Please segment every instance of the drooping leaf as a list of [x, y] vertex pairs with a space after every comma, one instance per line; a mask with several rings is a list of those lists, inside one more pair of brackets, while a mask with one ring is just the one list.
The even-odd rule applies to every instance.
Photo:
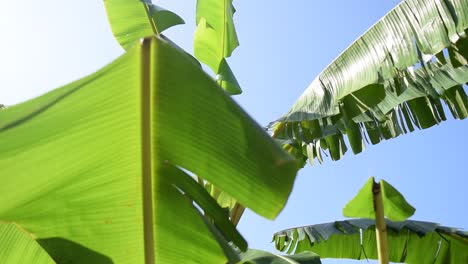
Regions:
[[217, 75], [217, 79], [220, 85], [229, 93], [233, 95], [242, 93], [242, 91], [235, 77], [226, 60], [232, 53], [239, 44], [234, 24], [233, 17], [235, 10], [231, 0], [197, 0], [196, 20], [197, 26], [194, 39], [194, 54], [199, 60], [209, 66]]
[[176, 14], [159, 6], [152, 4], [151, 0], [104, 0], [104, 4], [106, 9], [107, 15], [113, 34], [121, 46], [126, 50], [132, 47], [139, 40], [144, 37], [162, 33], [166, 29], [179, 24], [184, 24], [184, 21]]
[[395, 188], [390, 184], [384, 180], [380, 180], [380, 186], [383, 200], [385, 216], [389, 219], [393, 221], [403, 221], [407, 219], [413, 215], [415, 211], [415, 208], [407, 202], [403, 195]]
[[[416, 209], [410, 205], [399, 191], [395, 189], [392, 185], [383, 180], [381, 180], [378, 188], [382, 195], [384, 213], [387, 218], [393, 221], [404, 221], [413, 215]], [[375, 219], [374, 202], [374, 195], [375, 187], [374, 189], [375, 182], [374, 177], [370, 177], [366, 183], [359, 191], [353, 199], [347, 203], [343, 209], [343, 215], [346, 217]]]
[[[280, 139], [298, 141], [293, 146], [301, 148], [300, 142], [317, 145], [323, 137], [336, 140], [346, 135], [355, 154], [361, 152], [367, 135], [373, 144], [413, 131], [415, 127], [422, 129], [436, 125], [445, 120], [445, 114], [441, 102], [446, 102], [454, 118], [463, 119], [468, 116], [468, 99], [463, 86], [468, 82], [467, 48], [468, 0], [404, 0], [350, 46], [326, 68], [316, 78], [298, 99], [289, 111], [270, 126], [274, 136]], [[336, 148], [329, 149], [331, 160], [340, 159], [344, 153], [334, 152]], [[301, 128], [302, 133], [289, 135], [283, 127]], [[311, 152], [297, 152], [297, 160], [304, 161]], [[302, 124], [316, 121], [320, 129], [303, 127]]]
[[287, 256], [281, 255], [276, 254], [260, 250], [250, 249], [246, 252], [242, 254], [241, 253], [242, 259], [238, 264], [321, 264], [320, 258], [317, 254], [310, 252], [302, 252], [296, 255]]
[[[360, 260], [365, 259], [377, 259], [377, 249], [375, 235], [375, 221], [368, 219], [352, 219], [308, 226], [289, 229], [275, 233], [273, 239], [277, 249], [284, 252], [292, 248], [292, 252], [296, 254], [305, 251], [312, 251], [318, 254], [323, 258], [344, 258]], [[442, 226], [436, 223], [409, 220], [402, 222], [393, 222], [386, 219], [390, 262], [402, 262], [412, 264], [447, 264], [468, 263], [468, 232], [454, 228]], [[294, 237], [294, 233], [302, 234]]]
[[154, 37], [144, 40], [114, 62], [92, 75], [19, 105], [0, 111], [0, 194], [0, 221], [14, 222], [37, 237], [52, 257], [66, 263], [103, 263], [103, 258], [111, 259], [114, 263], [180, 263], [181, 258], [187, 262], [224, 263], [227, 259], [225, 251], [200, 213], [205, 214], [228, 242], [242, 249], [247, 244], [224, 216], [225, 211], [208, 195], [195, 185], [193, 179], [185, 172], [190, 172], [209, 181], [247, 207], [267, 218], [274, 218], [283, 207], [291, 190], [297, 168], [295, 160], [278, 147], [264, 131], [186, 54], [162, 38]]
[[21, 229], [16, 225], [12, 223], [4, 223], [0, 222], [0, 263], [5, 264], [27, 263], [48, 264], [53, 264], [55, 263], [51, 257], [47, 253], [35, 240], [32, 234], [28, 234], [26, 231]]

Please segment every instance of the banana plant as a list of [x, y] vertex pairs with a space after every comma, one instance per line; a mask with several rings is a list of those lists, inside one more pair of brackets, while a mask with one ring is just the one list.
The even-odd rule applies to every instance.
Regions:
[[313, 252], [319, 254], [323, 258], [347, 258], [359, 260], [364, 259], [376, 259], [381, 264], [388, 264], [389, 261], [421, 264], [440, 263], [448, 264], [463, 263], [468, 262], [468, 233], [459, 229], [440, 226], [436, 223], [408, 220], [416, 210], [410, 205], [399, 191], [383, 179], [376, 183], [373, 176], [366, 183], [343, 209], [343, 216], [348, 217], [356, 217], [353, 219], [288, 229], [273, 234], [273, 240], [277, 249], [288, 254], [301, 254], [305, 252]]
[[362, 35], [317, 76], [288, 112], [270, 125], [271, 132], [286, 149], [304, 164], [308, 159], [312, 164], [315, 159], [322, 163], [322, 154], [327, 152], [332, 160], [339, 160], [346, 152], [348, 148], [344, 135], [355, 154], [363, 151], [366, 142], [373, 144], [419, 129], [429, 128], [447, 119], [442, 103], [446, 104], [455, 119], [465, 119], [468, 115], [468, 101], [464, 86], [468, 79], [468, 35], [468, 0], [404, 0]]
[[343, 209], [343, 215], [346, 217], [365, 217], [369, 219], [375, 219], [375, 231], [379, 264], [389, 264], [389, 249], [387, 235], [387, 226], [385, 222], [385, 216], [392, 220], [403, 221], [407, 219], [413, 215], [416, 209], [410, 205], [399, 191], [383, 179], [376, 183], [374, 177], [370, 177], [370, 178], [353, 199], [349, 201]]
[[[0, 162], [2, 183], [0, 187], [0, 263], [30, 263], [32, 253], [37, 263], [178, 263], [232, 263], [243, 262], [241, 252], [247, 250], [247, 243], [238, 232], [224, 211], [194, 178], [198, 177], [211, 183], [244, 206], [269, 219], [276, 217], [286, 203], [298, 168], [296, 160], [281, 149], [258, 124], [239, 107], [200, 66], [193, 58], [159, 33], [161, 29], [153, 15], [154, 9], [148, 1], [117, 1], [105, 0], [113, 30], [126, 53], [96, 73], [24, 103], [0, 111]], [[125, 24], [119, 17], [118, 13], [127, 14], [129, 9], [137, 17], [144, 15], [146, 20], [130, 19]], [[150, 37], [138, 36], [149, 33]]]
[[[275, 233], [273, 238], [276, 248], [281, 251], [295, 254], [312, 251], [319, 254], [321, 258], [333, 258], [362, 260], [369, 259], [378, 259], [376, 239], [375, 221], [371, 219], [349, 219], [345, 220], [288, 229]], [[387, 233], [389, 248], [389, 260], [396, 263], [423, 264], [449, 264], [468, 263], [468, 232], [456, 228], [443, 226], [436, 223], [412, 220], [394, 222], [386, 219]]]

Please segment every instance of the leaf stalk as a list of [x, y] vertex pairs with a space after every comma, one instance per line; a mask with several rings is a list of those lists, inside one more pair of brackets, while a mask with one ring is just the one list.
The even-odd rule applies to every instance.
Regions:
[[384, 216], [384, 208], [382, 196], [380, 183], [374, 182], [373, 189], [373, 198], [375, 217], [376, 239], [377, 245], [379, 264], [388, 264], [389, 262], [388, 246], [387, 239], [387, 229]]

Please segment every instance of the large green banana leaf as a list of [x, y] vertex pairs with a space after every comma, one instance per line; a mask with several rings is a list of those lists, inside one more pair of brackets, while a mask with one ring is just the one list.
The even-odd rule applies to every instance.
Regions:
[[[0, 110], [0, 222], [13, 223], [38, 241], [57, 263], [191, 263], [227, 263], [227, 248], [219, 243], [219, 236], [241, 249], [246, 249], [246, 243], [229, 221], [225, 213], [192, 177], [192, 173], [212, 183], [258, 214], [273, 219], [283, 207], [291, 190], [297, 168], [296, 161], [286, 153], [186, 54], [161, 37], [151, 37], [146, 39], [109, 65], [92, 75], [19, 105]], [[12, 245], [0, 244], [0, 252]]]
[[463, 119], [468, 116], [468, 100], [463, 86], [468, 80], [468, 41], [467, 37], [468, 19], [468, 0], [404, 0], [350, 46], [327, 67], [322, 72], [303, 93], [288, 112], [276, 122], [271, 124], [274, 136], [279, 139], [289, 151], [305, 162], [308, 157], [311, 162], [316, 158], [321, 162], [323, 150], [327, 150], [334, 161], [340, 159], [347, 150], [344, 134], [354, 153], [363, 151], [365, 141], [376, 144], [385, 139], [389, 139], [412, 131], [416, 128], [423, 129], [438, 124], [447, 118], [441, 102], [446, 103], [454, 118]]
[[208, 65], [217, 75], [217, 79], [220, 85], [230, 94], [240, 94], [242, 91], [235, 77], [226, 60], [232, 53], [239, 44], [234, 24], [233, 17], [235, 10], [231, 0], [197, 0], [196, 20], [197, 26], [194, 39], [194, 55], [202, 62]]
[[[324, 258], [377, 259], [377, 249], [375, 237], [375, 221], [368, 219], [352, 219], [289, 229], [275, 233], [273, 239], [278, 250], [288, 252], [288, 254], [312, 251]], [[468, 232], [454, 228], [442, 226], [436, 223], [408, 220], [401, 222], [393, 222], [386, 219], [390, 261], [418, 264], [451, 264], [468, 263]]]
[[132, 47], [141, 38], [161, 33], [172, 26], [185, 23], [177, 14], [176, 14], [159, 6], [152, 4], [151, 0], [104, 0], [107, 15], [113, 34], [121, 46], [126, 50]]

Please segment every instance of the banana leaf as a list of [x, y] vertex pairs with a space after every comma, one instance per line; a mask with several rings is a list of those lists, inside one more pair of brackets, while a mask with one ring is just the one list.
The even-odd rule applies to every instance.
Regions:
[[[229, 220], [225, 212], [193, 178], [193, 174], [211, 182], [246, 207], [271, 220], [281, 211], [290, 193], [297, 169], [297, 161], [286, 153], [188, 56], [162, 37], [151, 37], [143, 40], [113, 62], [94, 74], [21, 104], [0, 110], [0, 223], [12, 223], [38, 242], [57, 263], [181, 263], [225, 263], [230, 260], [225, 245], [219, 242], [220, 235], [230, 245], [243, 251], [248, 245]], [[0, 252], [8, 249], [10, 245], [1, 243]]]
[[[405, 197], [393, 186], [384, 180], [380, 180], [378, 186], [378, 190], [381, 194], [385, 217], [393, 221], [404, 221], [413, 215], [416, 209], [406, 201]], [[374, 177], [370, 177], [366, 183], [358, 192], [355, 197], [348, 202], [343, 209], [343, 216], [353, 218], [362, 218], [375, 219], [376, 215], [375, 195], [375, 187], [376, 183]]]
[[53, 264], [55, 263], [51, 257], [47, 253], [37, 242], [31, 235], [24, 231], [18, 226], [12, 223], [4, 223], [0, 222], [0, 243], [1, 247], [0, 252], [0, 263], [26, 263], [49, 264]]
[[[343, 258], [360, 260], [365, 259], [378, 259], [375, 235], [375, 221], [370, 219], [350, 219], [346, 220], [294, 228], [281, 231], [274, 234], [273, 240], [277, 249], [284, 252], [297, 254], [306, 251], [312, 251], [319, 254], [321, 258]], [[397, 223], [386, 219], [390, 262], [419, 264], [449, 264], [468, 263], [468, 232], [456, 228], [441, 226], [437, 223], [409, 220]]]
[[233, 95], [242, 93], [240, 86], [231, 69], [226, 60], [232, 53], [239, 43], [234, 24], [233, 17], [235, 10], [231, 0], [197, 0], [196, 17], [197, 28], [195, 33], [194, 42], [194, 56], [210, 67], [217, 75], [218, 83], [229, 93]]
[[111, 27], [114, 36], [121, 46], [126, 50], [130, 49], [141, 38], [153, 35], [158, 35], [170, 27], [184, 23], [183, 19], [176, 14], [159, 6], [152, 4], [152, 0], [105, 0], [104, 3], [109, 23]]
[[468, 0], [404, 0], [352, 44], [316, 77], [287, 113], [269, 126], [275, 138], [285, 141], [284, 146], [301, 161], [317, 159], [321, 161], [322, 152], [328, 152], [332, 160], [340, 160], [346, 152], [349, 145], [355, 154], [362, 152], [366, 142], [373, 144], [419, 129], [429, 128], [447, 119], [443, 105], [444, 101], [454, 118], [463, 119], [468, 116], [468, 100], [464, 87], [468, 80], [468, 41], [467, 37], [468, 19]]

